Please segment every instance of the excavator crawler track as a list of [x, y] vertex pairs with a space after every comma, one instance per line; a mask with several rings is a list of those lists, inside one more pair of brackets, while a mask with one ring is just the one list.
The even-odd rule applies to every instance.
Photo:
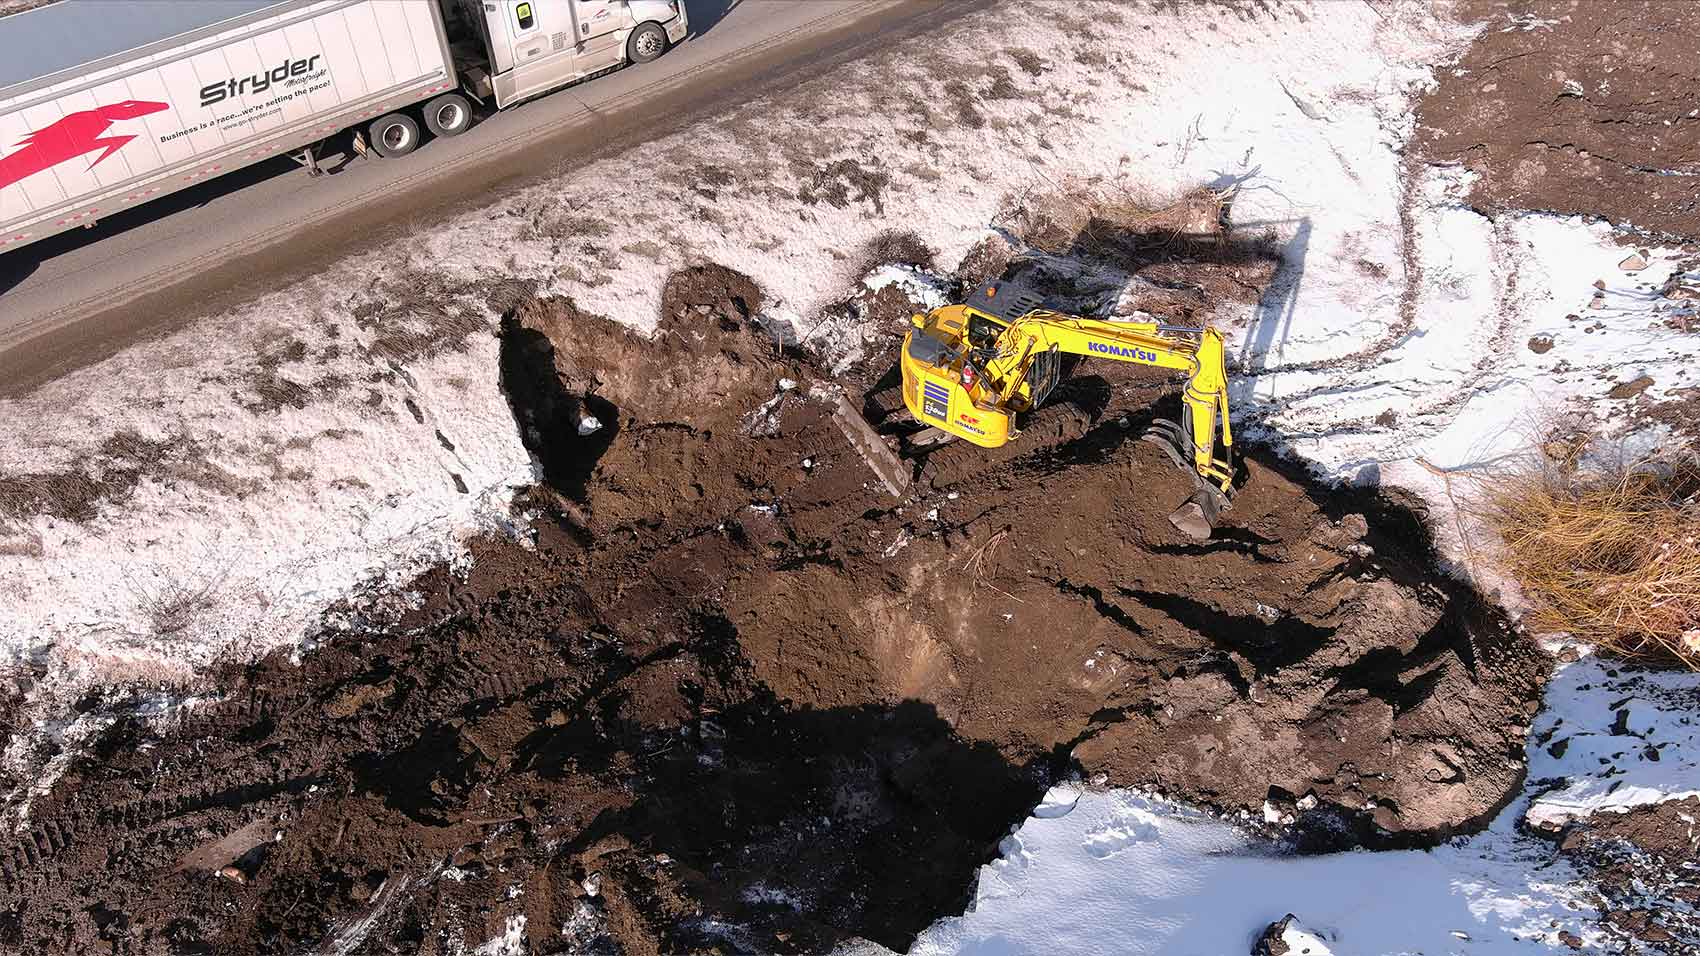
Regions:
[[897, 413], [905, 411], [902, 388], [898, 385], [868, 393], [863, 400], [863, 412], [870, 424], [877, 427], [885, 424], [887, 419]]
[[989, 449], [958, 440], [937, 448], [928, 454], [917, 479], [922, 485], [942, 490], [982, 473], [989, 467], [1057, 447], [1082, 437], [1091, 426], [1092, 416], [1085, 410], [1069, 402], [1056, 402], [1028, 415], [1022, 426], [1020, 440]]

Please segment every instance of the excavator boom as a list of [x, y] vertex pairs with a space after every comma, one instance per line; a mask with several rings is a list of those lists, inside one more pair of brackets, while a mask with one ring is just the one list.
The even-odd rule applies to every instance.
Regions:
[[1232, 449], [1232, 432], [1229, 424], [1224, 349], [1220, 333], [1213, 328], [1196, 329], [1145, 322], [1123, 322], [1070, 316], [1038, 309], [1028, 313], [1007, 328], [999, 340], [999, 354], [987, 364], [993, 381], [1003, 383], [998, 396], [1006, 405], [1030, 374], [1033, 357], [1050, 351], [1146, 365], [1185, 372], [1189, 376], [1183, 397], [1184, 419], [1176, 436], [1176, 452], [1189, 450], [1198, 474], [1228, 492], [1233, 478], [1230, 463], [1215, 456], [1218, 426], [1223, 450]]
[[1194, 520], [1170, 519], [1187, 532], [1207, 537], [1217, 511], [1226, 506], [1234, 475], [1223, 339], [1214, 328], [1195, 329], [1145, 321], [1117, 321], [1068, 315], [1044, 309], [1033, 294], [988, 283], [964, 304], [945, 306], [914, 317], [900, 359], [905, 404], [919, 422], [982, 447], [997, 448], [1020, 435], [1020, 417], [1041, 407], [1059, 381], [1063, 354], [1142, 364], [1186, 373], [1182, 421], [1157, 421], [1145, 437], [1162, 446], [1178, 465], [1196, 473], [1203, 493], [1190, 502]]

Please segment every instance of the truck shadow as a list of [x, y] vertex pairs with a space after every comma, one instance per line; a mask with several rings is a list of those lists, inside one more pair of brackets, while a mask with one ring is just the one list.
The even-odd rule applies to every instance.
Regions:
[[684, 0], [690, 30], [687, 39], [693, 39], [712, 29], [733, 10], [742, 4], [743, 0]]
[[20, 285], [38, 270], [43, 263], [136, 228], [165, 219], [182, 212], [204, 206], [237, 191], [300, 169], [291, 158], [282, 156], [240, 169], [134, 208], [103, 217], [91, 227], [73, 230], [43, 239], [17, 250], [0, 255], [0, 296]]

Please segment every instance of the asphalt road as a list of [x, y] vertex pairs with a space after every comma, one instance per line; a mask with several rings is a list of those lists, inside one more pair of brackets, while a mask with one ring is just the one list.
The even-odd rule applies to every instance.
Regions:
[[100, 360], [143, 337], [175, 329], [193, 318], [264, 293], [409, 227], [489, 199], [493, 195], [659, 136], [770, 91], [827, 72], [897, 38], [925, 32], [939, 19], [970, 5], [927, 0], [686, 0], [692, 28], [687, 40], [653, 63], [629, 67], [487, 117], [461, 138], [433, 141], [401, 160], [351, 159], [333, 175], [312, 179], [289, 158], [278, 158], [103, 221], [93, 229], [64, 234], [0, 256], [0, 397], [15, 397], [52, 378]]

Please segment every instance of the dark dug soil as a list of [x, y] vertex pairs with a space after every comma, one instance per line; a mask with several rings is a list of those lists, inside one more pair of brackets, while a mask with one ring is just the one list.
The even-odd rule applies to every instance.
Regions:
[[[481, 542], [464, 577], [441, 567], [410, 585], [425, 600], [403, 620], [361, 636], [330, 636], [298, 666], [279, 656], [219, 675], [227, 694], [164, 730], [122, 721], [35, 803], [31, 829], [0, 849], [0, 952], [455, 954], [509, 932], [533, 953], [820, 952], [856, 936], [904, 949], [922, 927], [966, 905], [975, 869], [1055, 778], [1081, 772], [1259, 814], [1265, 801], [1296, 817], [1312, 846], [1425, 843], [1480, 823], [1515, 791], [1545, 663], [1466, 592], [1437, 576], [1416, 516], [1385, 499], [1317, 488], [1259, 457], [1216, 539], [1202, 546], [1182, 538], [1163, 517], [1192, 487], [1138, 432], [1153, 408], [1174, 414], [1161, 386], [1120, 366], [1085, 365], [1061, 393], [1092, 422], [1084, 436], [896, 501], [885, 495], [826, 418], [818, 374], [750, 326], [762, 294], [743, 277], [711, 266], [674, 276], [653, 341], [556, 299], [523, 303], [503, 326], [502, 379], [546, 480], [520, 503], [537, 516], [531, 540]], [[578, 434], [587, 413], [604, 427]]]
[[1472, 190], [1473, 202], [1485, 211], [1528, 209], [1597, 216], [1657, 233], [1687, 238], [1700, 237], [1700, 199], [1690, 179], [1700, 168], [1700, 50], [1692, 39], [1700, 30], [1700, 5], [1684, 0], [1619, 3], [1573, 0], [1468, 0], [1457, 12], [1461, 20], [1487, 24], [1457, 67], [1437, 71], [1438, 88], [1419, 105], [1417, 153], [1431, 162], [1460, 163], [1480, 175]]

